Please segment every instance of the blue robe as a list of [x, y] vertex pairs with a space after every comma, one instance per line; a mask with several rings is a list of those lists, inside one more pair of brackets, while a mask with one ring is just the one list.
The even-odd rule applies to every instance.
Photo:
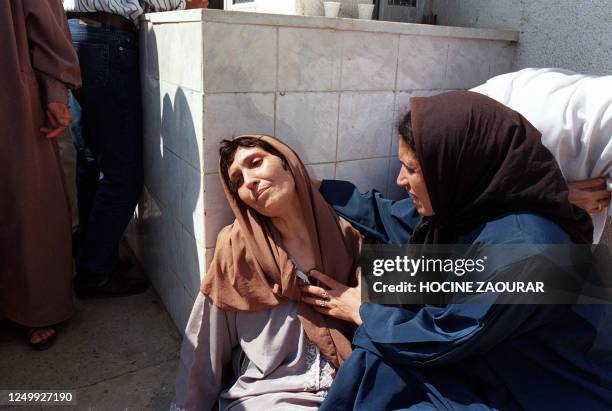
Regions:
[[[363, 322], [353, 338], [354, 352], [339, 370], [331, 390], [319, 411], [360, 410], [374, 411], [393, 410], [612, 410], [612, 311], [610, 305], [489, 305], [453, 304], [442, 307], [425, 307], [415, 312], [396, 307], [362, 303], [360, 312]], [[409, 199], [396, 202], [382, 198], [376, 191], [360, 194], [352, 184], [338, 181], [323, 181], [320, 191], [337, 212], [346, 218], [365, 235], [383, 242], [397, 244], [407, 243], [419, 217]], [[475, 229], [460, 236], [458, 243], [473, 244], [564, 244], [572, 242], [561, 228], [546, 218], [530, 213], [512, 213], [498, 217]]]

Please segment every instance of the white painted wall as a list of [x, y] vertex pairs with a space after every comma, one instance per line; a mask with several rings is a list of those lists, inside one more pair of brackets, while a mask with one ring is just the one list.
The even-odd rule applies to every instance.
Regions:
[[530, 67], [558, 67], [589, 74], [612, 74], [612, 0], [441, 0], [433, 0], [433, 12], [438, 15], [438, 24], [445, 25], [471, 27], [511, 28], [521, 32], [517, 53], [516, 69]]

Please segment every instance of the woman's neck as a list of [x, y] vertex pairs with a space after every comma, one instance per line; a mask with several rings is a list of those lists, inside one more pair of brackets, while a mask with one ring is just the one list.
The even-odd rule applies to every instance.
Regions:
[[293, 201], [290, 207], [287, 207], [287, 213], [277, 217], [271, 218], [271, 222], [281, 235], [281, 238], [284, 243], [306, 243], [310, 241], [307, 228], [304, 221], [301, 206], [299, 202]]

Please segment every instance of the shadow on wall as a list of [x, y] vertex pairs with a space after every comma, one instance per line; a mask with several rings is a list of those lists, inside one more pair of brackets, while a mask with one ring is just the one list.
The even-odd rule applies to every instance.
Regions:
[[143, 104], [148, 107], [143, 112], [143, 123], [145, 188], [137, 211], [134, 240], [136, 253], [141, 260], [152, 283], [178, 328], [183, 332], [200, 285], [203, 252], [199, 255], [195, 232], [199, 229], [195, 221], [197, 217], [197, 202], [201, 195], [202, 180], [198, 143], [191, 110], [186, 93], [181, 87], [159, 83], [159, 65], [155, 33], [151, 30], [148, 35], [141, 31], [141, 39], [146, 37], [146, 41], [141, 41], [141, 76], [143, 95]]

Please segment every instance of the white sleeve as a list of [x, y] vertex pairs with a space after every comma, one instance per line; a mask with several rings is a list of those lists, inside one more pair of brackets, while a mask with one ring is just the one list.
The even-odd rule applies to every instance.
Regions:
[[236, 313], [222, 310], [215, 305], [212, 300], [203, 294], [199, 292], [186, 328], [179, 361], [179, 367], [176, 384], [176, 395], [175, 402], [178, 409], [209, 411], [215, 405], [222, 387], [222, 374], [224, 366], [230, 363], [233, 348], [238, 345], [238, 341], [236, 329]]
[[165, 11], [178, 10], [185, 9], [186, 5], [186, 0], [143, 0], [149, 7], [151, 11]]

